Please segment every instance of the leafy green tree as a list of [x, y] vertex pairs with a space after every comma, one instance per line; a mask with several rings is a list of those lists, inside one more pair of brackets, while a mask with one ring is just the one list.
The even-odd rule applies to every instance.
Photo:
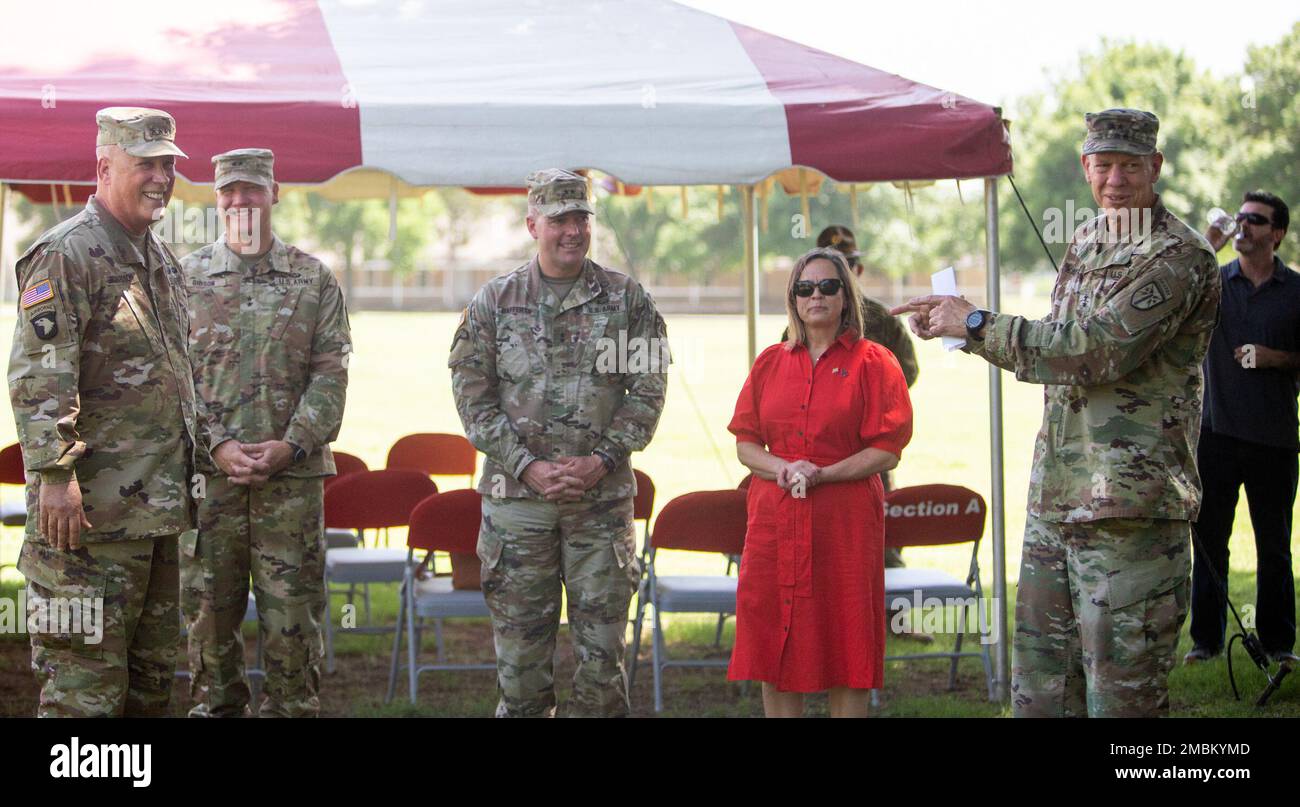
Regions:
[[[1300, 102], [1300, 24], [1298, 21], [1276, 44], [1249, 48], [1243, 77], [1245, 86], [1238, 89], [1229, 123], [1233, 136], [1230, 149], [1226, 149], [1227, 181], [1220, 203], [1227, 211], [1235, 209], [1244, 191], [1262, 188], [1278, 195], [1294, 210], [1293, 215], [1300, 215]], [[1294, 252], [1299, 227], [1293, 225], [1282, 248]]]

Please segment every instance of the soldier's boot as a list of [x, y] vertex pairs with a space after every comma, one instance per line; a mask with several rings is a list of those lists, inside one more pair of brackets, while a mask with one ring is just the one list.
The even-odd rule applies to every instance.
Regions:
[[495, 714], [499, 717], [553, 717], [557, 706], [553, 682], [553, 658], [560, 617], [561, 590], [559, 534], [557, 528], [557, 504], [528, 500], [483, 498], [483, 517], [477, 551], [482, 564], [481, 585], [491, 615], [497, 661], [500, 700]]
[[1066, 559], [1065, 539], [1058, 524], [1040, 521], [1029, 515], [1027, 520], [1017, 598], [1011, 693], [1013, 715], [1017, 717], [1081, 717], [1086, 715], [1086, 682], [1083, 672], [1078, 623], [1075, 614]]
[[1087, 678], [1089, 715], [1095, 717], [1152, 717], [1169, 715], [1168, 677], [1176, 661], [1176, 646], [1189, 606], [1190, 522], [1164, 519], [1105, 519], [1072, 526], [1070, 562], [1076, 609], [1083, 627], [1081, 632], [1083, 661]]
[[630, 713], [626, 669], [624, 664], [629, 605], [640, 580], [632, 518], [632, 502], [628, 500], [561, 505], [562, 560], [568, 604], [568, 619], [577, 657], [573, 694], [567, 713], [571, 717], [624, 717]]

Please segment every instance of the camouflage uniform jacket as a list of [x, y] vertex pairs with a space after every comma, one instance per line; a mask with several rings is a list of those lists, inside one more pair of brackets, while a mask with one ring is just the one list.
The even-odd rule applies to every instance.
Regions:
[[1048, 522], [1086, 522], [1106, 518], [1195, 519], [1201, 495], [1196, 459], [1203, 385], [1202, 361], [1218, 318], [1220, 283], [1215, 257], [1202, 237], [1166, 210], [1158, 198], [1151, 212], [1149, 233], [1133, 241], [1108, 237], [1104, 216], [1077, 228], [1053, 290], [1051, 315], [1039, 321], [995, 313], [986, 326], [984, 341], [971, 343], [969, 349], [1026, 382], [1046, 384], [1044, 420], [1036, 441], [1028, 502], [1029, 513]]
[[[627, 457], [649, 444], [665, 402], [668, 357], [665, 326], [649, 295], [636, 280], [587, 260], [562, 306], [542, 278], [536, 257], [529, 264], [487, 283], [475, 296], [464, 313], [454, 339], [449, 359], [456, 403], [467, 437], [487, 457], [478, 490], [490, 496], [541, 498], [518, 478], [533, 459], [554, 460], [564, 456], [586, 456], [598, 448], [618, 466], [585, 494], [586, 501], [632, 497], [636, 484]], [[632, 360], [624, 364], [614, 361], [623, 347]]]
[[222, 242], [208, 244], [181, 260], [190, 305], [189, 346], [196, 392], [212, 420], [213, 446], [227, 438], [249, 443], [281, 439], [302, 448], [308, 456], [280, 473], [294, 478], [333, 475], [336, 467], [328, 444], [337, 438], [343, 416], [351, 342], [349, 323], [341, 291], [330, 269], [310, 255], [275, 238], [269, 251], [245, 275], [240, 258]]
[[75, 470], [86, 516], [93, 526], [82, 538], [93, 543], [174, 534], [193, 527], [189, 481], [195, 461], [195, 399], [185, 347], [185, 309], [178, 261], [152, 231], [147, 234], [148, 284], [144, 284], [145, 259], [124, 230], [92, 196], [82, 212], [42, 234], [15, 265], [22, 296], [9, 367], [10, 394], [27, 474], [27, 537], [34, 540], [37, 532], [39, 483], [67, 482]]

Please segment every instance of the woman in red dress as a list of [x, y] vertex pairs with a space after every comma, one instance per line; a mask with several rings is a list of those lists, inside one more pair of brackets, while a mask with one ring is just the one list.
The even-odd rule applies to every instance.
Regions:
[[728, 679], [762, 681], [765, 715], [772, 717], [802, 715], [803, 693], [829, 690], [831, 716], [866, 716], [870, 689], [881, 687], [886, 628], [883, 580], [883, 490], [878, 474], [894, 467], [911, 436], [912, 410], [900, 364], [888, 349], [861, 337], [861, 306], [843, 255], [833, 249], [815, 249], [799, 259], [792, 270], [786, 297], [790, 339], [765, 350], [756, 360], [740, 394], [729, 430], [736, 435], [738, 458], [755, 476], [748, 492], [748, 524], [737, 590], [736, 637]]

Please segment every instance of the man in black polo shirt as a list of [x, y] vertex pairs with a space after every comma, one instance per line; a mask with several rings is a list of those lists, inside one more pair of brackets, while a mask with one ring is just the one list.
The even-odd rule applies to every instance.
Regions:
[[[1206, 386], [1197, 464], [1203, 487], [1203, 503], [1194, 528], [1197, 540], [1193, 576], [1191, 636], [1195, 645], [1184, 660], [1190, 664], [1216, 656], [1223, 648], [1227, 608], [1218, 580], [1226, 580], [1229, 557], [1228, 544], [1241, 485], [1245, 488], [1257, 549], [1257, 629], [1262, 643], [1274, 661], [1285, 663], [1300, 661], [1292, 652], [1296, 636], [1293, 580], [1290, 544], [1293, 505], [1297, 486], [1297, 384], [1300, 368], [1300, 275], [1286, 267], [1274, 253], [1289, 227], [1289, 208], [1271, 192], [1247, 192], [1236, 218], [1239, 228], [1233, 242], [1239, 258], [1220, 268], [1222, 287], [1220, 318], [1204, 362]], [[1214, 227], [1206, 235], [1216, 249], [1227, 239]]]

